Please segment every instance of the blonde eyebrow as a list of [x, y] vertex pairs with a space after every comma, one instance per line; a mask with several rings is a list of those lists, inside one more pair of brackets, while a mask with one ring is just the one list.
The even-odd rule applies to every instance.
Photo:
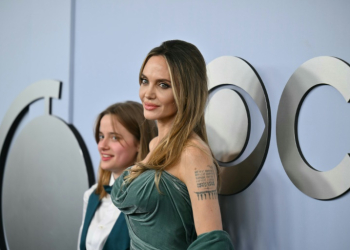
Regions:
[[116, 132], [111, 132], [107, 134], [112, 135], [117, 135], [121, 137], [122, 137], [122, 135]]

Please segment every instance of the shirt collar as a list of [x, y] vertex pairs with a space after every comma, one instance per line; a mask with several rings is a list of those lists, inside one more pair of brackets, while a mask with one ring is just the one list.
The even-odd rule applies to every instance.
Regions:
[[113, 174], [112, 172], [111, 175], [109, 185], [112, 186], [113, 186], [113, 185], [115, 181]]

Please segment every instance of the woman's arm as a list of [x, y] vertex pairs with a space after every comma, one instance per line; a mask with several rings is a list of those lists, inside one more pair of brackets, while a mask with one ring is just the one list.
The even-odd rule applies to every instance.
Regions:
[[191, 201], [193, 212], [195, 226], [198, 237], [189, 247], [188, 250], [200, 250], [204, 249], [209, 250], [233, 250], [234, 248], [228, 234], [222, 230], [222, 226], [221, 215], [218, 201], [217, 186], [217, 172], [211, 156], [209, 148], [205, 147], [202, 150], [197, 147], [192, 147], [192, 146], [185, 149], [181, 158], [179, 171], [181, 178], [187, 186]]
[[218, 201], [217, 186], [217, 172], [208, 148], [201, 149], [191, 145], [184, 150], [181, 157], [179, 169], [181, 178], [186, 185], [189, 193], [192, 205], [195, 226], [197, 234], [198, 235], [216, 230], [222, 230], [222, 225], [220, 209]]

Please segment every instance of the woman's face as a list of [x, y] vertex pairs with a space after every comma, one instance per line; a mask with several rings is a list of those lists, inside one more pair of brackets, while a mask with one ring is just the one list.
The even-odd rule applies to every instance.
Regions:
[[104, 115], [100, 121], [98, 149], [100, 154], [101, 160], [100, 167], [105, 170], [111, 171], [113, 173], [118, 175], [122, 173], [124, 169], [134, 164], [138, 150], [139, 144], [133, 135], [117, 120], [115, 116], [111, 115]]
[[151, 120], [156, 120], [163, 123], [170, 122], [174, 119], [177, 110], [174, 98], [172, 81], [171, 83], [168, 67], [165, 58], [162, 56], [152, 56], [147, 62], [141, 74], [139, 95], [144, 107], [144, 115], [146, 119]]

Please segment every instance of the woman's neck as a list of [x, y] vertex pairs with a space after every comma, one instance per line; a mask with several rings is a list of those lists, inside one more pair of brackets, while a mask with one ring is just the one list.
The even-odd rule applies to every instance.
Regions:
[[170, 131], [174, 121], [174, 119], [170, 119], [172, 120], [164, 121], [157, 120], [158, 132], [158, 140], [156, 144], [164, 138]]
[[115, 181], [122, 173], [123, 173], [126, 168], [125, 169], [121, 169], [117, 171], [113, 171], [112, 174]]
[[115, 181], [120, 175], [119, 171], [118, 173], [116, 173], [112, 172], [112, 174]]

